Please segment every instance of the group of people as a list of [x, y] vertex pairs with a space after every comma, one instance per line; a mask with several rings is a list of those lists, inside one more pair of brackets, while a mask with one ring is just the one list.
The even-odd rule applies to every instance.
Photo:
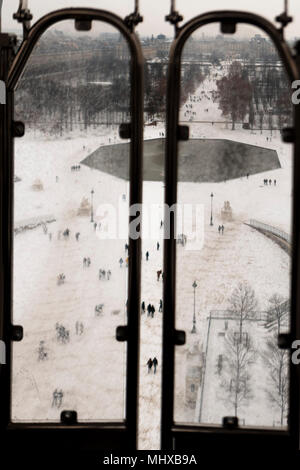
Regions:
[[220, 235], [222, 233], [223, 236], [224, 232], [224, 225], [223, 224], [218, 226], [218, 231]]
[[[147, 309], [147, 316], [150, 317], [150, 315], [153, 319], [154, 318], [155, 308], [153, 304], [148, 304]], [[144, 305], [144, 312], [145, 310], [145, 303]], [[143, 301], [142, 305], [143, 303], [144, 303]], [[143, 305], [142, 306], [143, 309]]]
[[75, 165], [71, 166], [71, 171], [80, 171], [81, 167], [80, 165]]
[[[119, 259], [119, 263], [121, 269], [122, 268], [124, 261], [122, 257]], [[128, 257], [125, 259], [126, 267], [128, 267], [128, 263], [129, 259]]]
[[70, 340], [70, 334], [69, 330], [66, 329], [65, 326], [62, 325], [58, 323], [56, 323], [55, 328], [56, 329], [57, 341], [64, 344], [69, 342]]
[[91, 261], [89, 257], [84, 257], [83, 260], [83, 267], [89, 267], [91, 265]]
[[149, 358], [147, 362], [148, 372], [149, 374], [151, 371], [153, 366], [153, 373], [156, 374], [157, 367], [158, 365], [158, 361], [156, 357], [152, 358], [154, 359], [150, 358]]
[[62, 404], [63, 395], [63, 391], [61, 390], [55, 389], [54, 393], [53, 391], [53, 396], [52, 407], [55, 407], [60, 408]]
[[60, 273], [57, 277], [57, 284], [59, 285], [64, 284], [66, 277], [64, 273]]
[[[149, 303], [147, 307], [147, 316], [152, 318], [154, 317], [155, 309], [154, 305]], [[142, 313], [144, 313], [146, 312], [146, 308], [145, 301], [142, 301], [141, 305], [141, 309]], [[159, 305], [159, 312], [162, 312], [163, 303], [161, 298], [160, 300]]]
[[111, 270], [106, 270], [108, 271], [101, 269], [99, 269], [99, 280], [106, 280], [104, 279], [110, 280], [111, 276]]
[[[272, 179], [264, 179], [263, 182], [264, 185], [270, 185], [271, 187], [272, 183]], [[274, 186], [276, 186], [277, 182], [275, 178], [273, 181]]]
[[101, 223], [99, 222], [100, 223], [94, 222], [94, 224], [93, 225], [95, 232], [98, 226], [99, 231], [101, 228]]

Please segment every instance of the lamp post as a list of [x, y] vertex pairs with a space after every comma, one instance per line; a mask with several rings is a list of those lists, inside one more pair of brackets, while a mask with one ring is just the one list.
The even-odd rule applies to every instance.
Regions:
[[196, 322], [195, 305], [195, 299], [197, 284], [195, 280], [192, 286], [194, 289], [194, 303], [193, 320], [193, 326], [191, 332], [192, 333], [196, 333]]
[[211, 198], [211, 213], [210, 222], [210, 226], [213, 226], [213, 198], [214, 196], [212, 192], [210, 196]]
[[93, 199], [94, 191], [92, 188], [91, 193], [91, 220], [89, 221], [94, 222], [93, 215], [94, 215], [93, 212]]

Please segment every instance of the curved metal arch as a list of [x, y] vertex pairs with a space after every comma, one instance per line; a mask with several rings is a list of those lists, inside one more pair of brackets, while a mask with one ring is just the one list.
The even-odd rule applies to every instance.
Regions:
[[[165, 181], [165, 207], [171, 207], [177, 203], [178, 155], [179, 96], [181, 73], [181, 58], [183, 48], [187, 40], [194, 31], [212, 23], [221, 23], [246, 24], [255, 26], [263, 30], [273, 41], [286, 69], [290, 81], [299, 80], [300, 72], [290, 49], [282, 37], [282, 31], [276, 28], [271, 22], [256, 14], [239, 11], [227, 11], [210, 12], [196, 16], [178, 29], [170, 50], [167, 85], [166, 134]], [[202, 435], [204, 446], [212, 444], [209, 436], [221, 436], [220, 446], [225, 443], [225, 448], [229, 444], [228, 433], [222, 427], [212, 426], [207, 427], [203, 426], [174, 425], [174, 398], [175, 348], [177, 332], [175, 330], [176, 280], [176, 248], [175, 217], [171, 211], [170, 218], [170, 237], [165, 236], [164, 247], [164, 271], [163, 302], [164, 306], [163, 333], [163, 352], [161, 428], [161, 441], [163, 449], [176, 448], [184, 443], [186, 449], [199, 448], [198, 435]], [[261, 443], [283, 438], [284, 443], [295, 445], [299, 431], [299, 404], [297, 403], [300, 377], [296, 376], [295, 370], [291, 368], [294, 388], [291, 392], [293, 399], [293, 413], [289, 425], [289, 432], [279, 431], [269, 433], [262, 430], [241, 430], [237, 441], [245, 445], [245, 436], [251, 435]], [[295, 215], [295, 207], [300, 204], [300, 197], [295, 182], [299, 181], [300, 175], [296, 157], [300, 157], [300, 138], [295, 141], [294, 202], [293, 210]], [[295, 243], [293, 247], [295, 260], [299, 257], [298, 243], [297, 220], [294, 216], [294, 224], [293, 231]], [[293, 293], [297, 292], [297, 282], [299, 283], [299, 270], [294, 262], [293, 270], [292, 287]], [[293, 330], [300, 332], [300, 321], [292, 317]], [[300, 125], [300, 110], [296, 109], [295, 114], [295, 123]], [[296, 304], [299, 312], [299, 300], [293, 302], [296, 312]], [[292, 437], [292, 441], [288, 441], [287, 436]]]
[[186, 41], [195, 30], [212, 23], [221, 22], [231, 22], [237, 24], [246, 24], [255, 26], [261, 29], [272, 39], [287, 70], [289, 77], [292, 81], [299, 79], [300, 75], [295, 63], [290, 49], [284, 39], [281, 30], [276, 28], [270, 21], [259, 15], [250, 12], [221, 10], [222, 11], [209, 12], [195, 17], [179, 28], [170, 53], [170, 62], [182, 52], [182, 49]]
[[[142, 203], [142, 166], [143, 144], [143, 54], [138, 38], [134, 32], [123, 19], [108, 11], [84, 8], [68, 8], [51, 12], [40, 19], [29, 30], [9, 69], [6, 82], [8, 102], [6, 108], [8, 110], [5, 125], [5, 150], [0, 162], [0, 173], [3, 184], [0, 188], [0, 200], [2, 215], [2, 225], [0, 233], [3, 248], [0, 254], [4, 267], [4, 275], [0, 280], [0, 290], [3, 294], [3, 300], [0, 307], [0, 330], [7, 345], [11, 343], [12, 269], [13, 185], [13, 119], [14, 91], [37, 41], [49, 27], [64, 20], [101, 21], [109, 24], [117, 29], [127, 41], [131, 57], [130, 65], [131, 79], [130, 167], [129, 171], [130, 191], [129, 205]], [[101, 422], [73, 424], [37, 423], [24, 424], [11, 422], [10, 413], [11, 371], [8, 365], [1, 375], [2, 387], [0, 391], [2, 413], [0, 423], [0, 434], [5, 440], [8, 449], [21, 446], [23, 450], [31, 447], [33, 435], [37, 443], [44, 446], [48, 439], [52, 446], [55, 441], [61, 448], [64, 442], [67, 446], [73, 440], [78, 449], [89, 446], [94, 450], [105, 449], [113, 447], [117, 449], [137, 449], [137, 422], [139, 347], [140, 311], [141, 239], [129, 239], [128, 292], [128, 322], [126, 327], [127, 357], [125, 420], [120, 422]], [[11, 362], [11, 351], [8, 347], [7, 362]], [[130, 216], [129, 222], [135, 217]]]
[[38, 40], [48, 28], [55, 24], [65, 20], [81, 20], [102, 21], [110, 24], [118, 29], [123, 35], [127, 41], [132, 56], [138, 65], [142, 66], [143, 61], [143, 57], [140, 45], [137, 37], [135, 33], [129, 30], [122, 18], [108, 11], [89, 8], [68, 8], [54, 11], [44, 16], [35, 23], [29, 30], [27, 38], [23, 41], [9, 72], [7, 82], [7, 89], [12, 90], [15, 88], [28, 59], [32, 51]]

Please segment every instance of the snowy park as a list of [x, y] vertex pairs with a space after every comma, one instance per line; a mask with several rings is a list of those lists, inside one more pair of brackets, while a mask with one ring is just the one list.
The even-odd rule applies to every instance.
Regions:
[[[77, 410], [79, 421], [123, 420], [124, 416], [125, 369], [126, 345], [115, 340], [115, 328], [126, 323], [127, 276], [125, 239], [103, 240], [100, 232], [104, 230], [103, 221], [97, 210], [100, 204], [110, 204], [128, 209], [128, 182], [125, 176], [84, 164], [99, 149], [121, 145], [116, 125], [103, 125], [93, 129], [74, 129], [62, 137], [48, 136], [29, 130], [24, 137], [16, 142], [15, 169], [16, 174], [14, 212], [15, 227], [25, 227], [14, 235], [14, 275], [13, 322], [24, 326], [24, 340], [13, 345], [12, 419], [16, 422], [46, 421], [57, 422], [63, 409]], [[239, 284], [248, 285], [255, 298], [251, 312], [258, 321], [243, 319], [243, 332], [255, 337], [256, 360], [250, 358], [247, 380], [251, 380], [251, 387], [244, 381], [245, 389], [241, 391], [238, 413], [243, 424], [279, 427], [286, 425], [286, 414], [283, 423], [276, 402], [271, 400], [266, 390], [271, 387], [264, 371], [264, 351], [275, 330], [264, 327], [270, 299], [276, 293], [282, 299], [289, 299], [290, 283], [290, 256], [274, 240], [249, 225], [250, 219], [255, 219], [290, 234], [292, 159], [290, 146], [282, 143], [279, 130], [244, 129], [238, 123], [234, 131], [225, 121], [217, 102], [212, 99], [217, 79], [223, 73], [217, 65], [181, 106], [180, 120], [190, 126], [190, 142], [217, 139], [246, 145], [275, 153], [279, 163], [263, 170], [252, 167], [251, 157], [236, 175], [223, 180], [199, 181], [181, 180], [178, 185], [178, 202], [184, 204], [202, 204], [204, 209], [204, 242], [202, 250], [193, 250], [189, 239], [177, 248], [177, 267], [176, 327], [187, 332], [187, 344], [176, 349], [175, 419], [179, 422], [221, 424], [222, 417], [234, 415], [234, 404], [229, 398], [236, 383], [226, 384], [226, 367], [222, 368], [219, 356], [226, 357], [226, 331], [239, 331], [239, 319], [232, 320], [230, 297]], [[155, 239], [144, 238], [142, 248], [142, 301], [155, 307], [153, 315], [141, 310], [140, 409], [139, 448], [159, 449], [161, 348], [162, 313], [160, 309], [163, 279], [156, 276], [163, 264], [163, 229], [159, 226], [163, 213], [164, 184], [161, 178], [144, 181], [143, 203], [162, 206], [157, 222], [159, 236]], [[160, 139], [165, 132], [164, 121], [145, 128], [145, 142]], [[188, 163], [182, 146], [179, 155], [179, 173]], [[148, 358], [158, 359], [157, 373], [147, 368]], [[231, 216], [224, 219], [224, 204], [230, 202]], [[34, 228], [26, 229], [26, 222], [34, 220], [38, 222]], [[196, 321], [196, 332], [191, 334], [194, 312]], [[195, 144], [192, 151], [195, 162], [198, 150]], [[194, 296], [193, 281], [198, 284]]]

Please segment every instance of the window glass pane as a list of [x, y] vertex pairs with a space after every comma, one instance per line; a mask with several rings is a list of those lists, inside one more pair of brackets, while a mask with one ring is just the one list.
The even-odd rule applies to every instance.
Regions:
[[[281, 429], [287, 425], [288, 401], [288, 352], [278, 349], [276, 336], [289, 328], [290, 301], [292, 162], [292, 147], [281, 142], [281, 128], [292, 124], [291, 88], [281, 61], [271, 41], [259, 29], [239, 25], [235, 35], [221, 35], [215, 25], [197, 30], [185, 44], [182, 61], [180, 122], [190, 125], [190, 140], [179, 144], [178, 198], [176, 327], [187, 331], [187, 345], [176, 349], [175, 419], [181, 422], [208, 424], [221, 424], [224, 416], [238, 416], [241, 425], [270, 427]], [[185, 217], [180, 217], [181, 208]]]
[[25, 137], [15, 141], [14, 249], [13, 322], [24, 326], [24, 340], [13, 345], [12, 419], [17, 422], [40, 421], [59, 421], [61, 410], [76, 410], [79, 421], [122, 420], [124, 416], [124, 406], [126, 363], [126, 343], [118, 343], [115, 338], [116, 326], [126, 324], [128, 243], [129, 161], [129, 142], [120, 140], [118, 130], [121, 123], [130, 121], [130, 57], [127, 43], [118, 31], [107, 25], [95, 21], [90, 32], [75, 32], [74, 21], [65, 21], [50, 28], [39, 41], [30, 59], [16, 92], [15, 118], [24, 121], [26, 128]]

